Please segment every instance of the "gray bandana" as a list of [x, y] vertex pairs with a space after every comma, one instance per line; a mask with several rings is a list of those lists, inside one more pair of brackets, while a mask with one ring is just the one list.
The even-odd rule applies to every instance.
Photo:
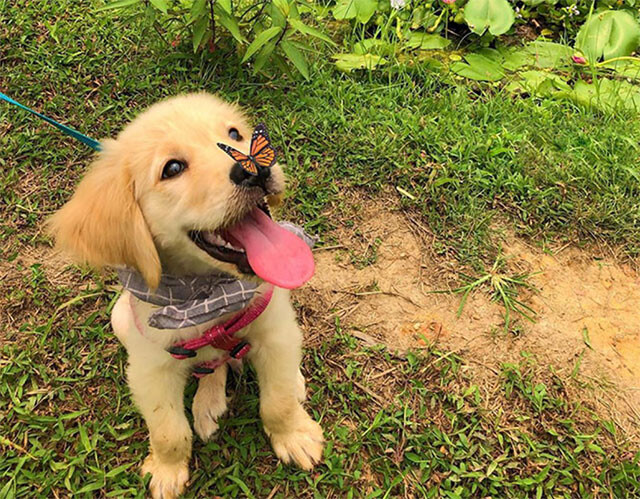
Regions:
[[[161, 307], [150, 315], [147, 325], [159, 329], [179, 329], [204, 323], [228, 313], [238, 311], [246, 307], [252, 299], [259, 284], [251, 281], [241, 280], [224, 273], [216, 273], [207, 275], [178, 277], [163, 274], [158, 289], [151, 291], [143, 278], [136, 270], [129, 268], [118, 268], [117, 272], [122, 286], [133, 294], [138, 299]], [[300, 237], [312, 248], [318, 239], [306, 234], [302, 228], [289, 222], [278, 222], [282, 227]]]

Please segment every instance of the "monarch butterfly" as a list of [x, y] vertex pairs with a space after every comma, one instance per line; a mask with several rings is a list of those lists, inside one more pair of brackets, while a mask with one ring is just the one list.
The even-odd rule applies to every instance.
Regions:
[[259, 168], [269, 168], [276, 162], [276, 151], [272, 145], [268, 134], [265, 125], [259, 124], [255, 129], [252, 136], [249, 155], [244, 154], [234, 148], [222, 143], [217, 144], [219, 147], [240, 164], [245, 171], [252, 175], [258, 175]]

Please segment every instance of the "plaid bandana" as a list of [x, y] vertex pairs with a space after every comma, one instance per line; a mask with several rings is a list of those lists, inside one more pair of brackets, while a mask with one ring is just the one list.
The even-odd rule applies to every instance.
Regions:
[[[226, 314], [240, 310], [246, 307], [252, 299], [259, 284], [251, 281], [238, 279], [228, 274], [216, 273], [205, 275], [177, 277], [163, 274], [158, 289], [151, 291], [143, 278], [136, 270], [129, 268], [118, 268], [117, 272], [122, 286], [140, 300], [161, 307], [150, 315], [147, 325], [159, 329], [179, 329], [204, 323]], [[312, 248], [318, 239], [309, 235], [300, 227], [288, 222], [278, 222], [281, 226], [304, 240]]]

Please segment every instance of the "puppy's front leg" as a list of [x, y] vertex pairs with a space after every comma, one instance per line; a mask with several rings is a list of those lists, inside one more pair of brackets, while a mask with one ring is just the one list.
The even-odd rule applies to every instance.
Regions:
[[280, 296], [274, 295], [274, 301], [269, 308], [273, 307], [268, 319], [259, 324], [259, 341], [254, 342], [254, 348], [251, 353], [251, 361], [256, 370], [260, 389], [260, 411], [265, 431], [270, 438], [276, 455], [286, 463], [293, 462], [305, 469], [310, 469], [321, 460], [324, 442], [321, 426], [311, 418], [302, 407], [300, 398], [304, 398], [304, 385], [300, 381], [300, 371], [302, 334], [296, 323], [293, 311], [286, 295]]
[[172, 363], [154, 364], [148, 355], [131, 356], [128, 371], [129, 385], [135, 402], [146, 422], [150, 435], [150, 453], [142, 467], [142, 474], [152, 473], [150, 488], [153, 498], [169, 499], [177, 497], [184, 489], [189, 477], [188, 464], [191, 453], [192, 433], [184, 411], [183, 400], [184, 389], [188, 375], [184, 368], [167, 365]]
[[227, 364], [223, 364], [215, 370], [215, 372], [206, 376], [199, 380], [196, 394], [193, 400], [192, 410], [194, 421], [194, 426], [197, 433], [203, 441], [207, 441], [218, 430], [218, 418], [226, 412], [227, 408], [226, 386], [227, 372], [228, 368]]

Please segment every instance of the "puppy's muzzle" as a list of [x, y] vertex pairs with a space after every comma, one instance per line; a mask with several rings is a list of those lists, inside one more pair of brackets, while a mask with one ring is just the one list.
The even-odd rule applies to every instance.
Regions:
[[258, 175], [253, 175], [245, 170], [240, 163], [236, 162], [232, 167], [230, 174], [230, 179], [237, 185], [245, 187], [261, 187], [266, 193], [267, 191], [266, 184], [271, 174], [270, 168], [258, 166]]

